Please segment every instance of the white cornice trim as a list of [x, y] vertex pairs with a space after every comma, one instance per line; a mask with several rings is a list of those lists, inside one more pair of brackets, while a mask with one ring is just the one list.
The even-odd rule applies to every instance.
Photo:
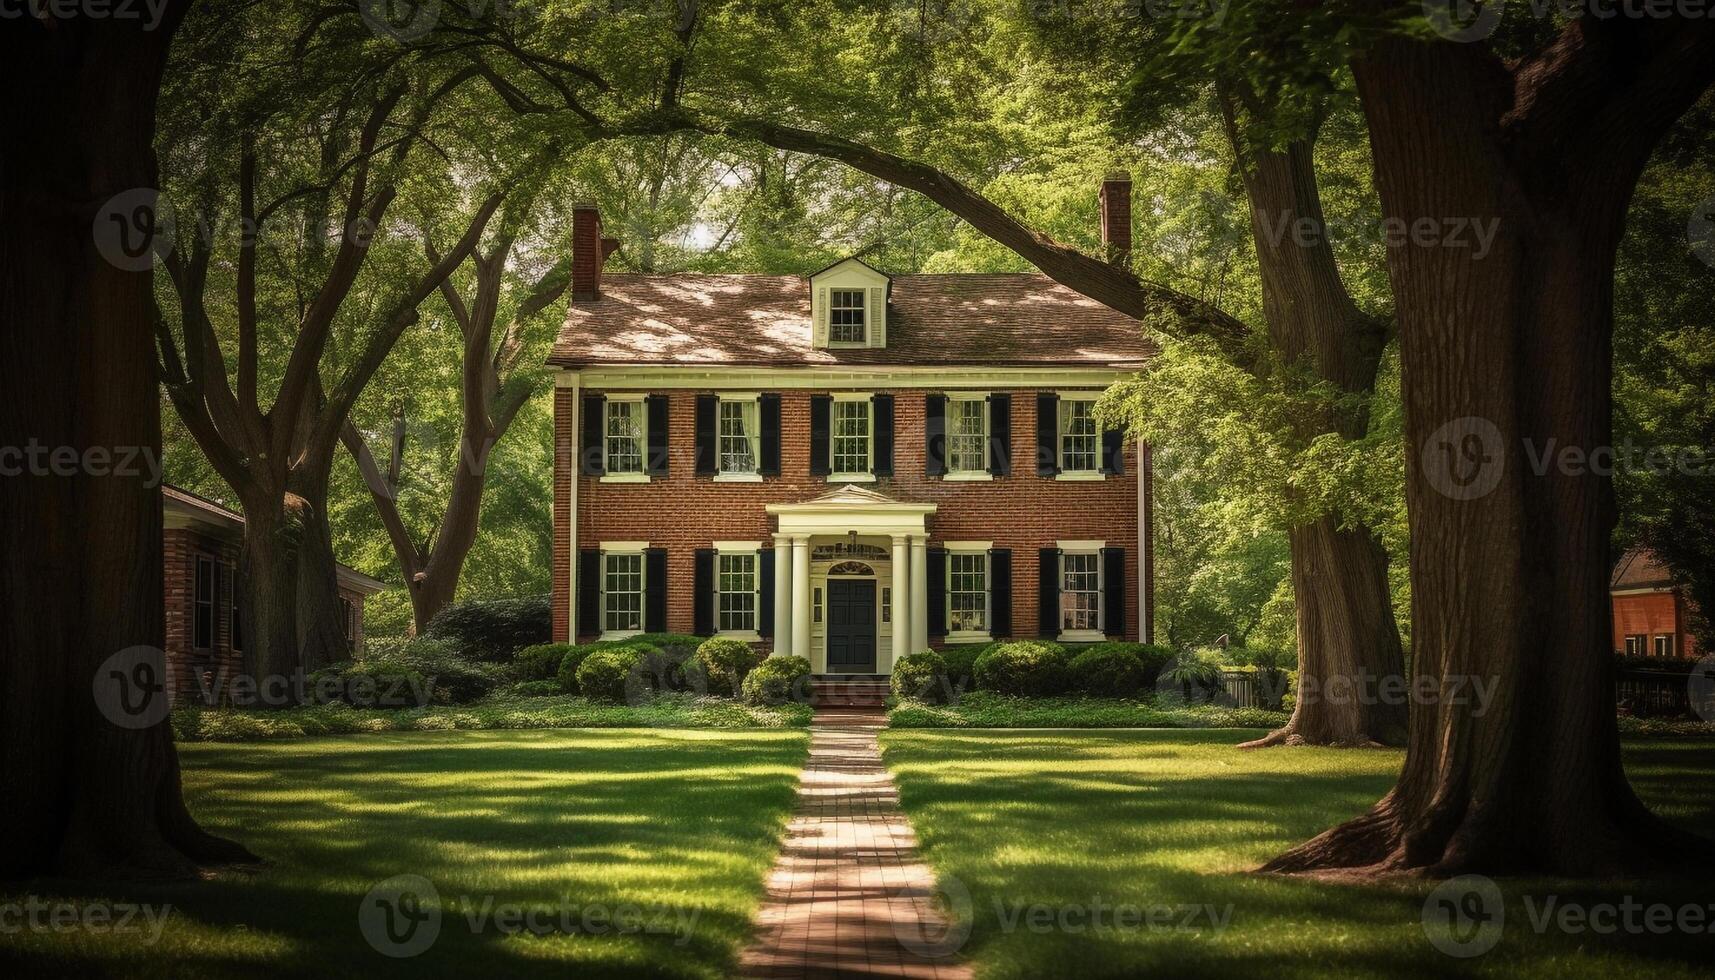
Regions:
[[647, 390], [680, 389], [756, 391], [760, 390], [914, 388], [982, 392], [1013, 389], [1083, 389], [1081, 396], [1096, 397], [1109, 385], [1134, 373], [1134, 369], [1119, 367], [1082, 367], [842, 366], [765, 367], [698, 365], [620, 365], [559, 369], [556, 373], [557, 388], [583, 387], [600, 390]]

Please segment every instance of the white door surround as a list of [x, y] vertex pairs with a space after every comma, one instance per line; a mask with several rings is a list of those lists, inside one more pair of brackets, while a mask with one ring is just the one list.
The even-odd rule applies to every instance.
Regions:
[[825, 547], [855, 542], [872, 550], [870, 557], [859, 559], [871, 566], [878, 588], [878, 604], [889, 611], [885, 621], [878, 613], [877, 673], [890, 674], [894, 663], [902, 654], [927, 649], [927, 586], [921, 556], [927, 549], [927, 518], [935, 512], [936, 505], [898, 501], [865, 487], [841, 486], [808, 501], [767, 505], [766, 511], [777, 518], [776, 549], [775, 655], [804, 655], [818, 674], [826, 670], [826, 643], [821, 624], [814, 622], [813, 592], [821, 588], [826, 602], [826, 577], [842, 558], [836, 556], [816, 557], [811, 543]]

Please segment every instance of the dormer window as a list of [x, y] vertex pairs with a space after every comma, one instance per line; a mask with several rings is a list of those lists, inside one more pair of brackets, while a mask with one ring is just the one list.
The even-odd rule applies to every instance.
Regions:
[[830, 343], [867, 345], [865, 307], [866, 290], [861, 289], [832, 289], [830, 293]]
[[813, 325], [813, 347], [820, 350], [879, 349], [887, 347], [889, 290], [891, 282], [888, 276], [857, 259], [845, 259], [810, 276]]

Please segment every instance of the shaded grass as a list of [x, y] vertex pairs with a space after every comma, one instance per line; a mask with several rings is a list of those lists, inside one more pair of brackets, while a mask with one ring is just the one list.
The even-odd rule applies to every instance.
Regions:
[[898, 700], [888, 715], [890, 728], [1185, 728], [1282, 727], [1289, 719], [1286, 713], [1253, 708], [1233, 708], [1214, 705], [1157, 705], [1153, 700], [1076, 697], [1013, 697], [986, 691], [965, 693], [956, 704], [936, 705], [908, 699]]
[[500, 697], [468, 705], [386, 709], [352, 707], [340, 702], [285, 710], [184, 707], [173, 711], [172, 722], [177, 740], [222, 742], [382, 732], [644, 727], [730, 729], [805, 728], [813, 712], [807, 704], [788, 703], [777, 707], [752, 706], [730, 698], [665, 695], [639, 705], [606, 703], [564, 695], [533, 697]]
[[[1, 903], [25, 894], [172, 905], [160, 943], [144, 946], [139, 935], [27, 931], [1, 937], [12, 975], [234, 976], [527, 975], [714, 977], [726, 975], [745, 939], [792, 804], [808, 741], [805, 733], [612, 730], [572, 732], [454, 732], [181, 747], [187, 800], [209, 830], [240, 839], [271, 863], [257, 873], [224, 872], [212, 881], [129, 885], [90, 892], [64, 882], [38, 882], [0, 894]], [[372, 950], [359, 928], [359, 904], [375, 883], [399, 874], [419, 874], [432, 881], [444, 911], [438, 941], [416, 959], [389, 959]], [[585, 909], [647, 912], [660, 931], [613, 934], [606, 925], [579, 934], [503, 935], [491, 926], [474, 932], [464, 914], [489, 900], [552, 913], [569, 906], [578, 924]]]
[[[1704, 976], [1715, 959], [1715, 938], [1708, 934], [1608, 935], [1534, 932], [1523, 899], [1557, 895], [1562, 903], [1638, 901], [1709, 906], [1715, 899], [1711, 883], [1641, 882], [1602, 886], [1541, 881], [1505, 881], [1506, 931], [1497, 948], [1478, 959], [1451, 959], [1430, 946], [1421, 922], [1430, 882], [1358, 886], [1248, 874], [1268, 858], [1367, 808], [1395, 782], [1400, 752], [1302, 748], [1243, 751], [1234, 748], [1257, 731], [931, 732], [894, 730], [882, 735], [885, 757], [900, 785], [903, 804], [949, 896], [969, 891], [971, 932], [964, 948], [984, 978], [1159, 976], [1192, 977], [1459, 976]], [[1627, 768], [1640, 794], [1666, 818], [1707, 835], [1715, 809], [1715, 740], [1628, 743]], [[1091, 918], [1091, 908], [1118, 904], [1174, 910], [1158, 927], [1115, 927], [1113, 912]], [[1208, 909], [1231, 913], [1226, 928], [1213, 927]]]

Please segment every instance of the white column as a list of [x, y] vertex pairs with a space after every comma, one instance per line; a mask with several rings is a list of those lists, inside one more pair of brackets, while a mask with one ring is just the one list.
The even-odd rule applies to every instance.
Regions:
[[910, 611], [912, 605], [909, 572], [909, 536], [904, 534], [894, 534], [892, 538], [892, 595], [891, 608], [892, 662], [896, 664], [902, 657], [921, 650], [914, 645], [914, 636], [910, 628], [914, 620]]
[[790, 538], [784, 535], [776, 535], [774, 541], [775, 568], [774, 575], [774, 654], [783, 656], [796, 652], [792, 647], [792, 571], [793, 567]]
[[928, 649], [928, 585], [926, 536], [914, 535], [911, 539], [911, 561], [910, 578], [912, 645], [914, 651]]
[[805, 535], [795, 535], [791, 537], [792, 551], [791, 569], [792, 577], [791, 652], [795, 655], [811, 659], [811, 611], [809, 537]]
[[1138, 586], [1138, 636], [1140, 642], [1151, 642], [1150, 633], [1152, 622], [1152, 600], [1147, 573], [1150, 557], [1151, 482], [1149, 445], [1144, 439], [1137, 442], [1137, 465], [1136, 469], [1137, 491], [1138, 544], [1135, 573]]

